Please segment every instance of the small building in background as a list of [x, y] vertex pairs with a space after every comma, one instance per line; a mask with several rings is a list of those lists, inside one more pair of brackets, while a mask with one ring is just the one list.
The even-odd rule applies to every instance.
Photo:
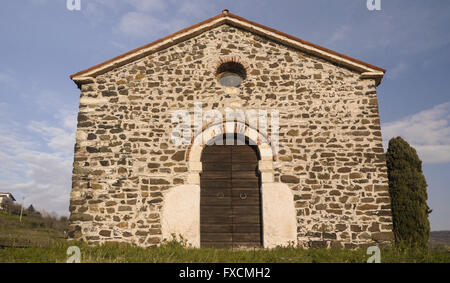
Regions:
[[0, 192], [0, 210], [6, 210], [6, 208], [9, 202], [10, 203], [17, 201], [11, 193], [6, 193]]

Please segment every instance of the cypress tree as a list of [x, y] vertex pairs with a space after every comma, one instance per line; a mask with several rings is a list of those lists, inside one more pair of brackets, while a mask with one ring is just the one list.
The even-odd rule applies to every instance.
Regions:
[[422, 171], [422, 162], [419, 158], [416, 150], [400, 137], [390, 139], [386, 156], [387, 162], [390, 196], [391, 194], [393, 224], [393, 228], [397, 244], [426, 248], [427, 247], [430, 229], [428, 215], [431, 211], [427, 204], [427, 184]]

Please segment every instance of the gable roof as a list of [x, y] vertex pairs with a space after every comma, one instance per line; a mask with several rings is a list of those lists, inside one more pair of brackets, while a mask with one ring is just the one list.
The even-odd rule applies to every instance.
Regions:
[[13, 200], [13, 201], [17, 201], [16, 200], [12, 194], [10, 193], [6, 193], [0, 192], [0, 197], [2, 197], [6, 196]]
[[204, 32], [224, 24], [228, 24], [251, 32], [292, 47], [301, 51], [312, 54], [316, 56], [357, 71], [361, 73], [361, 78], [375, 78], [378, 85], [383, 77], [386, 70], [359, 60], [312, 43], [271, 28], [251, 21], [223, 10], [221, 14], [174, 33], [163, 38], [125, 53], [116, 57], [69, 76], [78, 86], [84, 83], [93, 82], [93, 78], [108, 71], [144, 57], [150, 54], [170, 47], [171, 46], [196, 36]]

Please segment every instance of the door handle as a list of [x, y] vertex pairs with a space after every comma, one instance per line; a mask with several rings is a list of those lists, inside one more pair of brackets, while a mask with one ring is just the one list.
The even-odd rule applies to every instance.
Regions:
[[247, 194], [242, 192], [240, 194], [240, 199], [244, 200], [247, 199]]

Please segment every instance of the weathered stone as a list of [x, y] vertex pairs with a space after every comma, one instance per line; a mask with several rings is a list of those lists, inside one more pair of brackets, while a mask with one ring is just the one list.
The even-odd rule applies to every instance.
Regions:
[[336, 171], [339, 173], [349, 173], [351, 170], [351, 168], [347, 167], [343, 167], [341, 168], [340, 168]]
[[359, 173], [350, 173], [349, 177], [351, 178], [349, 179], [357, 179], [362, 178], [362, 175]]
[[368, 229], [368, 231], [373, 232], [379, 232], [380, 230], [379, 225], [380, 227], [379, 223], [375, 223], [375, 221]]
[[158, 237], [151, 237], [147, 239], [147, 243], [153, 245], [159, 244], [161, 241], [162, 240]]
[[91, 184], [92, 189], [95, 190], [102, 190], [103, 188], [104, 187], [100, 184]]
[[150, 233], [148, 231], [140, 230], [136, 232], [135, 235], [138, 236], [146, 236]]
[[132, 207], [130, 206], [119, 206], [118, 211], [132, 211]]
[[154, 199], [150, 201], [149, 200], [149, 204], [157, 204], [162, 202], [164, 200], [161, 198], [157, 198], [155, 199]]
[[136, 75], [135, 79], [137, 79], [137, 80], [145, 78], [146, 75], [144, 74], [140, 74]]
[[88, 214], [84, 214], [72, 213], [70, 217], [70, 220], [73, 221], [91, 221], [93, 220], [93, 216]]
[[171, 156], [172, 160], [176, 161], [180, 161], [184, 160], [185, 155], [185, 151], [179, 151], [173, 155], [172, 154], [172, 158]]
[[108, 201], [104, 204], [107, 206], [115, 206], [117, 203], [118, 202], [112, 201]]
[[99, 233], [99, 235], [106, 237], [110, 237], [111, 235], [111, 231], [109, 230], [101, 230]]
[[325, 241], [311, 241], [310, 244], [311, 247], [314, 248], [327, 248], [327, 242]]
[[155, 185], [166, 185], [171, 183], [164, 179], [150, 179], [150, 184]]
[[350, 225], [350, 230], [353, 232], [360, 232], [362, 231], [361, 226], [357, 225]]
[[121, 228], [128, 228], [128, 223], [126, 222], [122, 222], [118, 224], [117, 223], [116, 227]]
[[91, 133], [89, 135], [88, 133], [87, 140], [95, 140], [97, 137], [95, 134]]
[[317, 204], [315, 207], [316, 210], [323, 210], [327, 209], [327, 205], [325, 204]]
[[394, 240], [394, 236], [393, 232], [379, 232], [377, 233], [373, 233], [372, 235], [372, 239], [376, 241], [390, 241]]
[[345, 224], [336, 224], [335, 227], [336, 231], [341, 232], [346, 230], [347, 229], [347, 225]]
[[294, 176], [288, 175], [285, 175], [281, 176], [281, 182], [286, 183], [295, 183], [293, 184], [299, 183], [299, 178]]
[[102, 96], [106, 97], [117, 96], [117, 92], [113, 91], [103, 91], [102, 94]]
[[86, 151], [89, 153], [98, 153], [99, 151], [100, 150], [94, 147], [88, 147], [90, 146], [86, 147]]
[[337, 239], [337, 237], [336, 233], [328, 233], [324, 232], [323, 235], [323, 239], [328, 239], [326, 240], [335, 239], [333, 240]]
[[368, 204], [363, 204], [365, 205], [361, 205], [357, 207], [357, 210], [374, 210], [378, 208], [378, 205]]

